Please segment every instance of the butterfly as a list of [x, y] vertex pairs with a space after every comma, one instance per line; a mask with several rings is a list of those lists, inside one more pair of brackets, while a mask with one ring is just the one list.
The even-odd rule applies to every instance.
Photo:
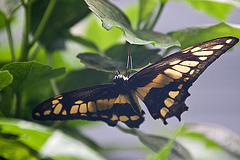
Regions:
[[140, 106], [138, 98], [142, 100], [148, 109], [153, 118], [162, 120], [164, 124], [167, 124], [166, 118], [167, 119], [174, 116], [181, 120], [181, 114], [189, 109], [188, 108], [185, 103], [186, 98], [190, 95], [188, 90], [197, 79], [204, 71], [207, 67], [229, 49], [238, 43], [239, 39], [235, 37], [223, 37], [201, 43], [185, 49], [160, 60], [146, 67], [133, 75], [129, 78], [119, 73], [114, 76], [113, 80], [114, 84], [106, 84], [75, 90], [58, 95], [45, 101], [37, 106], [32, 113], [33, 118], [37, 120], [58, 120], [79, 119], [95, 121], [104, 121], [110, 126], [116, 126], [119, 121], [124, 123], [131, 128], [138, 128], [143, 122], [145, 113]]

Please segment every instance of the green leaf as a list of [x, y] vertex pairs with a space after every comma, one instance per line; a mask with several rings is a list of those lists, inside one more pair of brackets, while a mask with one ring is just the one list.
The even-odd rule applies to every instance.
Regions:
[[[31, 159], [30, 155], [40, 155], [43, 157], [50, 157], [50, 159], [63, 160], [73, 158], [71, 159], [98, 160], [104, 160], [104, 158], [96, 152], [79, 141], [68, 136], [59, 131], [53, 131], [53, 130], [38, 124], [26, 121], [13, 119], [0, 119], [0, 137], [4, 137], [4, 139], [7, 139], [7, 145], [4, 141], [2, 146], [0, 138], [0, 156], [5, 157], [11, 159], [14, 155], [14, 160]], [[25, 151], [24, 145], [28, 149]], [[19, 143], [23, 145], [15, 145]], [[5, 150], [7, 152], [1, 152]], [[26, 156], [23, 159], [22, 156]], [[33, 157], [32, 159], [37, 159]], [[4, 156], [1, 155], [4, 154]]]
[[[232, 1], [226, 0], [222, 1], [216, 0], [206, 0], [204, 1], [190, 0], [185, 1], [187, 2], [195, 8], [195, 9], [200, 10], [208, 14], [209, 15], [214, 17], [219, 20], [227, 20], [227, 16], [230, 14], [233, 9], [233, 5]], [[240, 2], [235, 2], [238, 3]]]
[[90, 87], [90, 86], [99, 85], [105, 83], [109, 83], [112, 81], [113, 75], [114, 74], [102, 71], [99, 71], [91, 69], [82, 69], [84, 70], [74, 71], [73, 71], [67, 74], [66, 77], [60, 80], [59, 79], [58, 85], [61, 92], [65, 92], [81, 88]]
[[116, 71], [121, 64], [120, 61], [118, 64], [118, 62], [116, 63], [107, 57], [102, 55], [90, 53], [81, 53], [80, 55], [79, 53], [77, 57], [82, 61], [80, 62], [84, 63], [87, 68], [98, 70], [107, 71]]
[[49, 66], [33, 61], [31, 62], [19, 62], [11, 63], [7, 64], [2, 67], [2, 70], [8, 70], [13, 76], [13, 81], [11, 85], [15, 90], [19, 90], [23, 89], [24, 86], [29, 84], [36, 83], [40, 80], [44, 80], [56, 77], [62, 74], [64, 74], [65, 70], [63, 69], [65, 68], [53, 69]]
[[114, 28], [109, 31], [108, 31], [102, 27], [98, 19], [94, 18], [93, 17], [87, 25], [86, 31], [85, 38], [91, 41], [95, 44], [96, 44], [99, 49], [101, 50], [105, 50], [111, 46], [117, 43], [121, 37], [122, 33], [119, 29], [115, 28]]
[[10, 19], [12, 14], [13, 14], [13, 13], [21, 4], [20, 0], [0, 0], [0, 12], [2, 12], [7, 19]]
[[141, 44], [139, 45], [152, 44], [156, 46], [154, 47], [161, 48], [168, 48], [174, 46], [178, 46], [180, 45], [178, 41], [172, 39], [168, 36], [164, 34], [151, 31], [137, 31], [133, 30], [130, 23], [128, 19], [123, 12], [111, 3], [107, 1], [103, 0], [96, 1], [92, 0], [85, 0], [91, 10], [96, 14], [98, 18], [102, 20], [102, 24], [105, 29], [109, 30], [114, 26], [123, 30], [123, 33], [127, 41], [132, 44]]
[[[19, 160], [20, 158], [21, 160], [20, 155], [22, 148], [24, 153], [21, 154], [30, 154], [31, 156], [31, 152], [36, 151], [40, 151], [41, 148], [50, 136], [52, 133], [52, 131], [34, 123], [19, 120], [11, 119], [5, 119], [1, 118], [0, 121], [0, 136], [6, 135], [12, 135], [17, 138], [15, 138], [9, 142], [9, 140], [6, 142], [2, 141], [2, 142], [6, 147], [7, 145], [7, 149], [2, 145], [0, 145], [0, 151], [1, 149], [0, 155], [2, 152], [4, 148], [6, 152], [3, 154], [7, 154], [4, 156], [15, 156], [17, 157], [19, 153]], [[26, 155], [21, 155], [24, 156], [28, 156]]]
[[[43, 30], [44, 30], [39, 39], [42, 44], [49, 49], [53, 49], [53, 50], [57, 48], [63, 49], [64, 47], [63, 43], [62, 38], [64, 38], [64, 32], [68, 31], [72, 26], [84, 18], [90, 12], [83, 0], [59, 0], [61, 1], [57, 1], [49, 18]], [[31, 14], [30, 18], [31, 24], [31, 31], [34, 33], [39, 25], [43, 16], [48, 5], [50, 0], [46, 0], [44, 1], [40, 0], [36, 0], [32, 2]]]
[[21, 143], [17, 141], [9, 141], [9, 140], [2, 137], [0, 133], [0, 148], [1, 150], [0, 155], [0, 159], [3, 160], [21, 160], [25, 159], [32, 160], [38, 160], [38, 156], [37, 152], [34, 151], [30, 148]]
[[168, 160], [168, 156], [171, 159], [184, 160], [189, 159], [187, 160], [191, 160], [193, 159], [188, 150], [175, 140], [176, 138], [181, 132], [182, 125], [181, 125], [175, 130], [174, 137], [171, 139], [165, 137], [153, 135], [145, 134], [141, 132], [136, 132], [141, 142], [149, 148], [155, 152], [159, 152], [151, 159], [158, 160]]
[[160, 49], [150, 49], [144, 46], [134, 45], [130, 45], [129, 47], [131, 48], [128, 48], [128, 44], [125, 44], [121, 45], [116, 45], [110, 48], [106, 51], [105, 50], [105, 55], [115, 61], [114, 63], [118, 63], [121, 62], [121, 64], [118, 69], [118, 70], [123, 71], [125, 71], [126, 67], [127, 55], [129, 49], [131, 52], [132, 57], [133, 61], [133, 69], [137, 69], [142, 68], [149, 64], [157, 61], [161, 59], [162, 57], [159, 55], [158, 54], [160, 51]]
[[227, 36], [236, 36], [234, 37], [240, 38], [240, 27], [236, 25], [225, 23], [223, 22], [216, 25], [208, 26], [204, 26], [192, 27], [181, 30], [176, 31], [168, 33], [168, 35], [175, 39], [179, 40], [182, 46], [181, 45], [181, 49], [183, 49], [196, 44], [209, 40], [220, 37]]
[[98, 47], [95, 45], [96, 44], [88, 40], [87, 39], [80, 36], [75, 36], [70, 33], [66, 33], [65, 36], [66, 36], [73, 41], [77, 42], [78, 43], [87, 47], [89, 47], [96, 50], [97, 51], [99, 51]]
[[[108, 49], [105, 53], [105, 55], [94, 54], [90, 53], [83, 53], [78, 55], [78, 58], [80, 58], [81, 62], [84, 63], [87, 68], [91, 68], [93, 69], [111, 72], [115, 72], [116, 70], [125, 71], [126, 69], [127, 54], [128, 50], [128, 45], [126, 44], [122, 44], [124, 45], [116, 45]], [[133, 60], [133, 69], [138, 69], [144, 67], [150, 63], [154, 62], [161, 59], [162, 58], [159, 54], [158, 56], [159, 49], [149, 49], [144, 46], [140, 46], [132, 45], [130, 49]]]
[[225, 128], [219, 126], [207, 124], [187, 124], [189, 125], [185, 125], [184, 128], [185, 132], [182, 135], [189, 138], [193, 138], [198, 140], [204, 142], [208, 148], [213, 148], [213, 147], [217, 148], [221, 148], [225, 150], [228, 153], [237, 158], [239, 158], [240, 156], [240, 137], [236, 134]]
[[7, 70], [3, 71], [0, 71], [0, 91], [7, 86], [12, 83], [13, 79], [13, 76], [8, 72], [10, 71], [5, 71]]

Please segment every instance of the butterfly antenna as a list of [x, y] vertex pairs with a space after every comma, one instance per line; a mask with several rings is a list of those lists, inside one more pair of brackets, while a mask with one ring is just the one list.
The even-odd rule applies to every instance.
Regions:
[[[132, 58], [130, 45], [131, 44], [127, 43], [128, 47], [128, 54], [126, 67], [126, 71], [125, 75], [128, 77], [131, 75], [132, 71]], [[130, 69], [130, 71], [128, 74], [128, 69]]]

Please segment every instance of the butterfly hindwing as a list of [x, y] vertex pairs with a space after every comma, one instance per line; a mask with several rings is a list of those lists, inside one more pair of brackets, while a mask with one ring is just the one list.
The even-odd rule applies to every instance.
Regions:
[[224, 37], [212, 40], [201, 43], [171, 55], [145, 68], [138, 72], [129, 79], [130, 86], [145, 104], [154, 119], [162, 119], [165, 124], [167, 124], [166, 119], [175, 116], [180, 120], [181, 114], [188, 109], [185, 103], [186, 98], [191, 95], [187, 92], [189, 88], [192, 84], [201, 74], [204, 70], [220, 56], [229, 49], [235, 45], [238, 41], [238, 39], [234, 37]]
[[132, 105], [133, 104], [139, 105], [137, 101], [131, 102], [129, 97], [133, 97], [137, 95], [120, 94], [117, 89], [115, 84], [107, 84], [93, 87], [76, 90], [61, 94], [49, 99], [42, 103], [37, 106], [33, 111], [33, 118], [39, 120], [57, 120], [78, 119], [82, 119], [96, 121], [98, 120], [106, 122], [109, 126], [116, 126], [119, 120], [121, 121], [131, 128], [138, 128], [140, 124], [144, 121], [143, 112], [140, 107], [136, 107], [140, 110], [137, 113]]

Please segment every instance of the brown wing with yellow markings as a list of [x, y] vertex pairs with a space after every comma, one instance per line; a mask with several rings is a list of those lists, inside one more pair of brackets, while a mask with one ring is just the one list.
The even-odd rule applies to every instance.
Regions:
[[146, 105], [149, 111], [154, 119], [159, 119], [163, 120], [164, 124], [167, 124], [166, 119], [175, 116], [180, 120], [181, 114], [188, 109], [185, 103], [186, 98], [191, 95], [187, 92], [189, 88], [192, 84], [210, 64], [214, 62], [215, 60], [238, 42], [238, 38], [232, 37], [223, 37], [221, 38], [215, 39], [201, 43], [171, 55], [145, 68], [138, 72], [129, 79], [129, 84], [131, 89], [135, 91], [138, 96]]
[[[88, 88], [85, 88], [68, 92], [51, 98], [40, 104], [33, 110], [32, 115], [34, 119], [39, 120], [58, 120], [77, 119], [81, 119], [95, 121], [99, 120], [105, 122], [111, 126], [116, 126], [119, 120], [125, 123], [129, 127], [134, 128], [138, 128], [140, 124], [144, 121], [143, 111], [141, 110], [137, 112], [134, 110], [132, 105], [135, 104], [139, 105], [138, 102], [131, 102], [129, 95], [120, 94], [115, 84], [107, 84]], [[130, 94], [131, 98], [132, 97], [137, 95]]]

